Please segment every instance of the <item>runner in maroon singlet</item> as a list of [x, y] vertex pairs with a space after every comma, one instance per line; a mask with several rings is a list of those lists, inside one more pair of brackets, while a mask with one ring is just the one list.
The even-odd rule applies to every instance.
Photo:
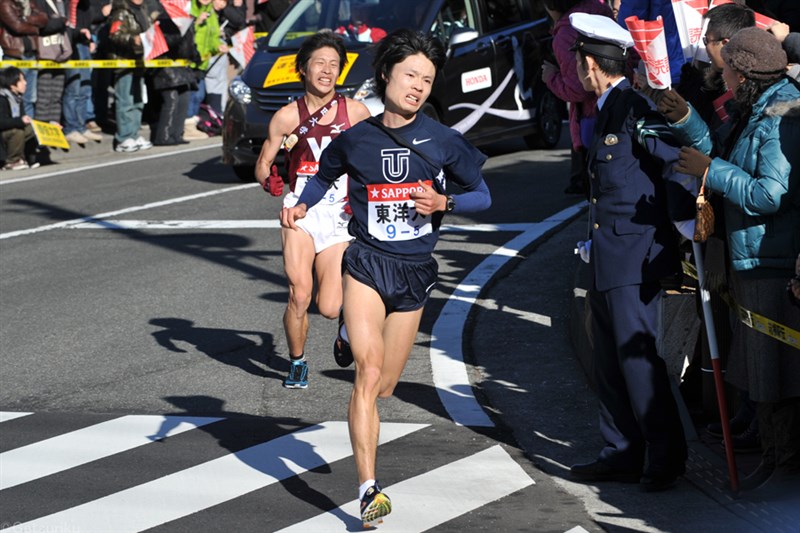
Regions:
[[[335, 83], [348, 58], [340, 37], [330, 32], [320, 32], [306, 39], [297, 54], [296, 67], [306, 90], [304, 96], [278, 110], [270, 121], [268, 137], [263, 146], [256, 166], [256, 179], [274, 195], [281, 195], [282, 184], [272, 164], [282, 146], [288, 151], [290, 191], [283, 200], [284, 207], [293, 207], [305, 184], [316, 172], [320, 155], [333, 138], [352, 125], [371, 116], [366, 106], [335, 93]], [[342, 304], [341, 264], [343, 252], [352, 239], [347, 229], [350, 216], [346, 211], [346, 176], [338, 179], [326, 194], [325, 199], [312, 209], [299, 227], [300, 231], [282, 228], [284, 266], [289, 285], [289, 300], [283, 319], [291, 363], [289, 374], [283, 383], [286, 388], [306, 388], [308, 368], [304, 353], [308, 330], [308, 308], [311, 302], [315, 272], [318, 286], [316, 304], [321, 314], [330, 319], [337, 318]]]

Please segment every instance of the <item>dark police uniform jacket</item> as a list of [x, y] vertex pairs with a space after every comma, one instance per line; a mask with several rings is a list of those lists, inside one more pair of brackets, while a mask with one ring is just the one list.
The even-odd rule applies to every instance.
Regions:
[[697, 178], [673, 171], [678, 159], [679, 146], [668, 138], [661, 119], [651, 102], [632, 88], [626, 79], [612, 89], [598, 115], [592, 143], [587, 154], [591, 179], [590, 218], [591, 257], [597, 290], [604, 291], [618, 287], [657, 281], [676, 273], [680, 267], [676, 233], [671, 222], [693, 219]]

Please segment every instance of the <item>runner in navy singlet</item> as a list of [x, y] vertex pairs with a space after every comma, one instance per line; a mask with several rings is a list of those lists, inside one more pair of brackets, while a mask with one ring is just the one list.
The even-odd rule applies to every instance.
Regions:
[[[263, 145], [256, 167], [256, 179], [274, 195], [281, 195], [283, 184], [273, 163], [282, 146], [288, 151], [290, 190], [282, 202], [285, 207], [294, 206], [306, 183], [316, 172], [321, 153], [331, 141], [350, 126], [370, 116], [366, 106], [335, 93], [335, 83], [347, 61], [346, 51], [340, 37], [328, 32], [321, 32], [306, 39], [297, 54], [296, 68], [306, 89], [304, 96], [278, 110], [270, 121], [268, 138]], [[291, 362], [289, 373], [283, 384], [288, 388], [307, 388], [308, 367], [304, 354], [308, 331], [308, 308], [311, 302], [315, 272], [318, 288], [315, 300], [320, 313], [327, 318], [337, 318], [342, 302], [341, 260], [343, 252], [352, 238], [346, 230], [350, 216], [345, 210], [347, 200], [346, 176], [335, 178], [325, 192], [325, 196], [309, 213], [300, 225], [301, 231], [282, 229], [284, 267], [289, 284], [289, 299], [283, 320]]]
[[[391, 510], [391, 502], [376, 480], [376, 455], [380, 425], [377, 398], [391, 396], [413, 347], [425, 303], [436, 282], [438, 267], [432, 255], [443, 213], [478, 211], [489, 207], [492, 198], [480, 172], [486, 157], [453, 130], [439, 124], [419, 112], [430, 93], [437, 72], [442, 66], [446, 55], [440, 41], [409, 30], [397, 30], [378, 43], [375, 65], [376, 90], [386, 104], [377, 124], [370, 120], [358, 124], [333, 141], [323, 154], [317, 175], [309, 182], [295, 206], [283, 210], [280, 221], [285, 228], [296, 228], [320, 200], [336, 177], [347, 172], [353, 217], [349, 229], [356, 239], [344, 253], [344, 317], [355, 364], [355, 379], [349, 407], [350, 436], [360, 485], [361, 517], [365, 526], [379, 523]], [[446, 192], [452, 182], [467, 192], [455, 195]]]

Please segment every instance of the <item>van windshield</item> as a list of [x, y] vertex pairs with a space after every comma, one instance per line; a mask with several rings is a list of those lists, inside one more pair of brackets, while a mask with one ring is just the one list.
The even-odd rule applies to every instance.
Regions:
[[433, 4], [428, 0], [299, 0], [294, 3], [281, 21], [268, 36], [268, 46], [279, 48], [298, 48], [306, 37], [323, 29], [330, 29], [344, 38], [348, 47], [360, 43], [368, 44], [378, 42], [387, 34], [397, 29], [406, 27], [420, 30], [427, 10]]

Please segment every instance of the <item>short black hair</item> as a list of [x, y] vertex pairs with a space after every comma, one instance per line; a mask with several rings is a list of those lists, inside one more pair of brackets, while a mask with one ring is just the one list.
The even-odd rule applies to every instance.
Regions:
[[578, 4], [582, 0], [544, 0], [544, 4], [546, 8], [564, 14]]
[[743, 5], [734, 3], [730, 4], [724, 4], [713, 8], [706, 13], [705, 17], [708, 21], [706, 33], [713, 33], [718, 39], [729, 39], [740, 30], [746, 28], [755, 26], [755, 15], [753, 10]]
[[324, 30], [310, 36], [304, 40], [296, 56], [295, 67], [296, 71], [300, 78], [301, 83], [305, 84], [305, 76], [303, 73], [313, 52], [321, 48], [328, 47], [333, 48], [338, 54], [340, 61], [340, 71], [344, 68], [347, 63], [347, 53], [342, 38], [329, 30]]
[[625, 61], [609, 59], [604, 57], [596, 56], [581, 49], [578, 50], [582, 61], [585, 63], [586, 56], [591, 56], [597, 64], [599, 69], [609, 76], [625, 76], [627, 71], [626, 68], [627, 66]]
[[390, 72], [395, 65], [403, 61], [410, 56], [421, 53], [433, 63], [437, 73], [443, 68], [447, 54], [440, 40], [432, 36], [427, 36], [419, 32], [409, 29], [398, 29], [379, 41], [373, 65], [375, 72], [374, 82], [376, 91], [382, 101], [384, 100], [387, 81]]
[[25, 76], [22, 70], [13, 66], [11, 66], [4, 69], [0, 70], [0, 88], [5, 89], [9, 89], [19, 81], [21, 76]]

